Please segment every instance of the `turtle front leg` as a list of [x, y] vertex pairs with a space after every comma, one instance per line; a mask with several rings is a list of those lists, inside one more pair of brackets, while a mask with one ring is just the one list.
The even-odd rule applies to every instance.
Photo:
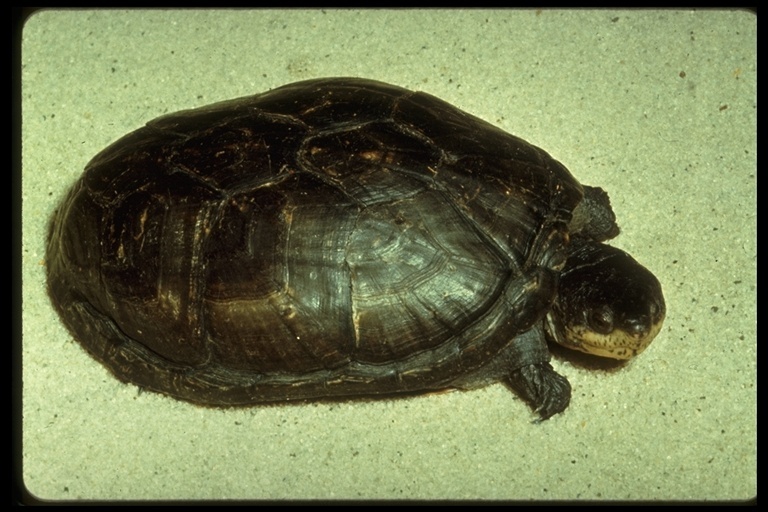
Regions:
[[567, 379], [556, 372], [548, 362], [544, 363], [530, 364], [517, 369], [511, 372], [507, 381], [517, 394], [529, 403], [536, 413], [540, 414], [540, 421], [545, 420], [556, 414], [565, 410], [569, 405], [571, 394], [571, 386]]
[[513, 390], [531, 406], [540, 416], [540, 420], [545, 420], [556, 414], [565, 410], [569, 405], [571, 394], [571, 387], [567, 379], [556, 372], [549, 363], [550, 355], [542, 327], [539, 325], [515, 338], [503, 352], [502, 356], [506, 362], [506, 367], [508, 372], [506, 380]]

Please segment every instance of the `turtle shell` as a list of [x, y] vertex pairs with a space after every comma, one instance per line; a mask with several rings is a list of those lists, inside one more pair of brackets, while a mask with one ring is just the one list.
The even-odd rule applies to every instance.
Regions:
[[122, 380], [199, 404], [226, 405], [351, 395], [377, 395], [479, 385], [496, 379], [512, 365], [549, 358], [546, 351], [511, 346], [548, 313], [556, 293], [556, 277], [566, 258], [567, 225], [583, 189], [562, 165], [542, 150], [432, 96], [371, 80], [339, 78], [298, 82], [265, 93], [163, 116], [112, 144], [93, 159], [52, 219], [48, 250], [49, 292], [64, 322], [86, 349]]

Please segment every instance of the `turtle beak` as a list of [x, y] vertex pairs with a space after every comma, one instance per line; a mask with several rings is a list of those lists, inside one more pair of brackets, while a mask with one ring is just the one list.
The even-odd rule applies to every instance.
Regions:
[[591, 329], [587, 326], [579, 325], [566, 327], [565, 336], [569, 342], [567, 346], [574, 349], [591, 354], [616, 359], [630, 359], [645, 350], [661, 329], [665, 317], [661, 316], [651, 321], [649, 317], [642, 319], [634, 319], [614, 328], [610, 333], [603, 334]]

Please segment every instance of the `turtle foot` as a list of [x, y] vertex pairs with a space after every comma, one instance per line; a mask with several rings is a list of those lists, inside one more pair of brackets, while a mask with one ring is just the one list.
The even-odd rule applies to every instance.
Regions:
[[540, 414], [540, 421], [546, 420], [552, 416], [565, 410], [569, 405], [571, 394], [571, 387], [567, 379], [554, 371], [549, 363], [540, 363], [527, 365], [512, 372], [509, 377], [509, 382], [512, 388], [525, 400], [529, 403], [536, 413]]

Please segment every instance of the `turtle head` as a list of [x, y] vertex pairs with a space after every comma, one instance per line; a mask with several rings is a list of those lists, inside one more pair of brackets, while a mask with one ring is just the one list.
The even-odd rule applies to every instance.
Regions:
[[661, 285], [654, 275], [625, 252], [607, 245], [589, 240], [574, 239], [572, 243], [569, 255], [560, 277], [557, 297], [546, 322], [548, 335], [563, 346], [596, 355], [617, 359], [628, 359], [642, 352], [660, 331], [666, 311]]

